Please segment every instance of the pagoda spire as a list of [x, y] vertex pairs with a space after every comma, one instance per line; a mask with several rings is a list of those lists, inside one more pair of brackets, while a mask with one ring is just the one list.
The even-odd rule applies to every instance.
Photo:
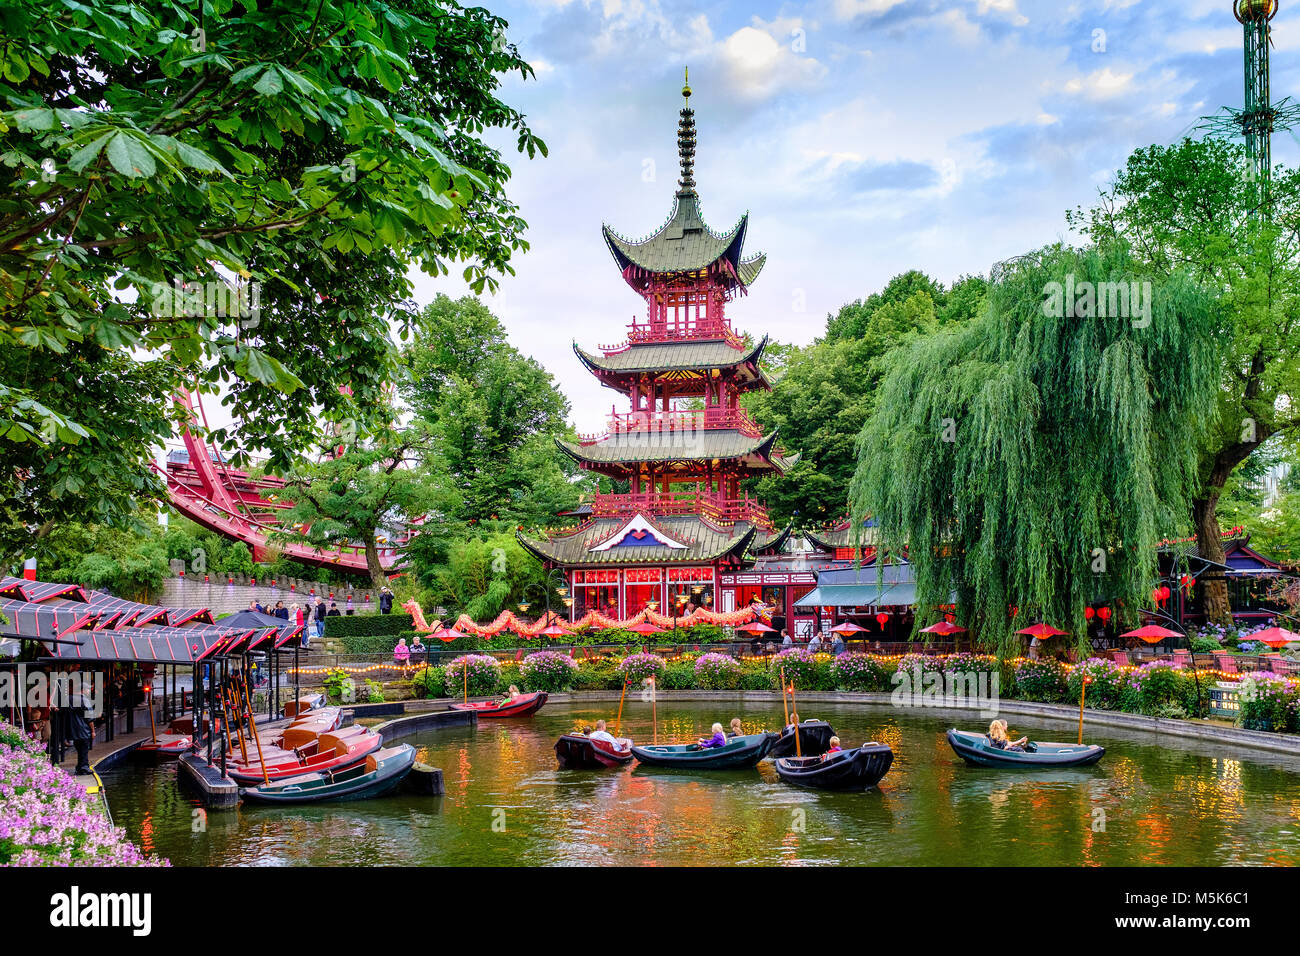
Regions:
[[689, 106], [689, 99], [692, 92], [689, 85], [689, 71], [686, 67], [682, 92], [685, 104], [680, 111], [680, 118], [678, 126], [678, 144], [681, 172], [677, 197], [696, 196], [693, 173], [696, 139], [694, 112]]

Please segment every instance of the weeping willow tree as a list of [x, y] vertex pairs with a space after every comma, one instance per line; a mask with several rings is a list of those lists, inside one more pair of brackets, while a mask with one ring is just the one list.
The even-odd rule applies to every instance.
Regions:
[[1021, 646], [1014, 630], [1040, 619], [1077, 635], [1080, 648], [1086, 647], [1084, 608], [1094, 601], [1108, 601], [1120, 623], [1133, 623], [1142, 607], [1151, 605], [1158, 540], [1185, 525], [1189, 498], [1196, 490], [1197, 445], [1215, 401], [1214, 299], [1183, 275], [1146, 278], [1121, 247], [1079, 250], [1051, 247], [1006, 265], [995, 276], [982, 315], [965, 326], [925, 337], [896, 351], [877, 406], [857, 440], [858, 465], [849, 490], [853, 515], [875, 517], [883, 551], [908, 554], [917, 575], [917, 628], [933, 621], [955, 592], [959, 618], [986, 647], [1006, 657]]

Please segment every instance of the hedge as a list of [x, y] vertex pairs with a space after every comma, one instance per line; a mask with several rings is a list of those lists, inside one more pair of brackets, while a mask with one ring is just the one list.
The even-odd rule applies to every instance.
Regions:
[[340, 638], [346, 636], [367, 636], [388, 635], [393, 636], [393, 643], [396, 643], [396, 637], [414, 630], [413, 616], [408, 613], [394, 613], [386, 615], [375, 613], [342, 615], [325, 618], [324, 638]]

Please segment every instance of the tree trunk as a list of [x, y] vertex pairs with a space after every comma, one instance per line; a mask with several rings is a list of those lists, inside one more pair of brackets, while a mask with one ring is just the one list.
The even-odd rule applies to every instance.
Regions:
[[374, 589], [378, 591], [388, 584], [388, 576], [379, 559], [378, 546], [374, 539], [374, 532], [368, 535], [365, 550], [367, 569], [371, 577]]
[[[1192, 506], [1197, 545], [1201, 558], [1220, 565], [1226, 562], [1217, 517], [1217, 507], [1221, 488], [1209, 489], [1207, 494], [1194, 500]], [[1201, 576], [1198, 583], [1202, 589], [1202, 598], [1204, 610], [1209, 621], [1228, 626], [1232, 624], [1232, 612], [1224, 571], [1220, 568], [1209, 568]]]

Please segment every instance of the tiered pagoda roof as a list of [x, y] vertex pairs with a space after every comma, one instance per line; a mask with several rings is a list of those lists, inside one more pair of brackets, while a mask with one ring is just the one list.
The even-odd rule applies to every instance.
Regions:
[[727, 528], [695, 515], [660, 516], [652, 517], [639, 514], [630, 517], [598, 517], [585, 522], [573, 532], [540, 540], [523, 537], [519, 539], [524, 546], [543, 560], [570, 567], [634, 566], [652, 564], [703, 564], [727, 560], [741, 564], [759, 532], [753, 524], [741, 521]]
[[800, 454], [786, 455], [774, 446], [778, 432], [755, 438], [734, 429], [706, 429], [675, 432], [658, 431], [650, 433], [620, 432], [593, 444], [587, 445], [556, 439], [557, 446], [576, 461], [590, 469], [617, 478], [623, 478], [637, 471], [642, 463], [684, 467], [698, 463], [729, 461], [754, 475], [774, 470], [783, 475], [798, 462]]
[[747, 348], [722, 340], [629, 343], [615, 349], [603, 350], [601, 355], [590, 353], [574, 344], [574, 351], [580, 361], [606, 385], [625, 394], [643, 377], [683, 382], [697, 380], [702, 386], [712, 372], [731, 371], [739, 391], [749, 391], [759, 388], [770, 389], [776, 382], [761, 369], [760, 360], [770, 340], [766, 336], [755, 345]]

